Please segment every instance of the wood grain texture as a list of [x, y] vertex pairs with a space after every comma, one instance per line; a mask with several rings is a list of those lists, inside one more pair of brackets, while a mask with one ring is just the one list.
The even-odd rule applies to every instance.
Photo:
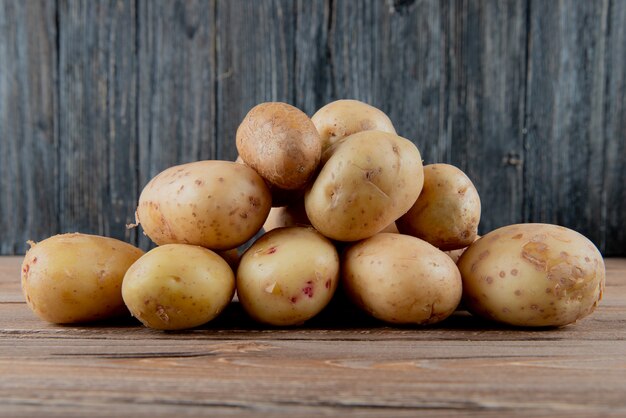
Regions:
[[472, 1], [455, 3], [447, 9], [446, 69], [448, 100], [444, 113], [445, 127], [443, 131], [448, 140], [449, 149], [443, 162], [450, 162], [465, 171], [476, 186], [481, 198], [482, 213], [479, 233], [483, 234], [498, 227], [520, 222], [522, 216], [524, 151], [523, 146], [524, 85], [526, 68], [527, 7], [524, 2], [504, 2], [495, 0], [479, 2]]
[[607, 91], [610, 87], [607, 83], [606, 39], [607, 41], [609, 0], [579, 3], [577, 7], [571, 7], [565, 2], [530, 1], [530, 26], [527, 104], [527, 123], [525, 179], [526, 187], [525, 191], [526, 219], [568, 225], [602, 246], [606, 239], [606, 231], [598, 227], [598, 221], [603, 222], [602, 203], [603, 160], [607, 139], [603, 132]]
[[[215, 54], [215, 1], [158, 1], [138, 0], [139, 35], [138, 48], [139, 105], [137, 110], [139, 145], [139, 179], [140, 189], [136, 194], [135, 205], [141, 190], [152, 177], [170, 166], [200, 160], [216, 158], [216, 122], [217, 110], [215, 104], [216, 59]], [[142, 248], [150, 248], [149, 239], [142, 234], [138, 240]]]
[[201, 0], [0, 1], [0, 254], [23, 253], [26, 239], [41, 239], [64, 230], [106, 234], [148, 247], [148, 239], [122, 227], [133, 219], [134, 206], [142, 187], [157, 173], [174, 164], [208, 158], [233, 159], [237, 156], [234, 139], [237, 126], [250, 108], [262, 101], [283, 101], [296, 105], [310, 115], [327, 102], [341, 98], [358, 98], [387, 111], [399, 133], [417, 143], [426, 163], [447, 162], [460, 166], [476, 184], [483, 202], [481, 233], [508, 223], [544, 221], [562, 224], [589, 236], [606, 255], [626, 255], [626, 116], [625, 2], [620, 0], [577, 1], [413, 0]]
[[87, 2], [61, 0], [58, 9], [59, 35], [59, 107], [59, 144], [58, 155], [60, 168], [59, 227], [61, 232], [89, 232], [125, 240], [134, 240], [134, 232], [127, 230], [124, 226], [133, 221], [134, 204], [133, 197], [137, 191], [136, 96], [135, 15], [135, 7], [132, 1], [117, 1]]
[[373, 321], [327, 315], [304, 327], [284, 329], [261, 328], [251, 323], [235, 303], [215, 323], [193, 330], [171, 333], [151, 331], [130, 320], [87, 326], [57, 326], [39, 321], [28, 309], [19, 290], [20, 258], [0, 258], [0, 405], [0, 416], [109, 416], [118, 414], [138, 416], [191, 416], [211, 414], [238, 416], [257, 414], [289, 416], [414, 416], [419, 413], [431, 416], [623, 416], [626, 412], [626, 375], [623, 368], [626, 350], [626, 259], [607, 259], [607, 286], [604, 299], [595, 313], [575, 324], [552, 330], [517, 329], [498, 326], [459, 312], [438, 326], [423, 328], [392, 328]]
[[58, 97], [57, 87], [58, 73], [57, 69], [58, 57], [56, 45], [57, 30], [54, 2], [40, 1], [19, 2], [8, 0], [1, 0], [0, 5], [0, 254], [21, 254], [28, 248], [26, 241], [30, 239], [41, 239], [53, 234], [59, 229], [58, 182], [59, 163], [56, 151], [58, 146], [57, 119]]
[[296, 3], [290, 0], [268, 0], [259, 2], [242, 0], [217, 2], [217, 28], [216, 39], [218, 75], [216, 81], [217, 88], [216, 92], [218, 150], [217, 155], [219, 159], [234, 161], [237, 156], [235, 141], [236, 129], [250, 109], [261, 102], [278, 101], [294, 104], [294, 59], [295, 11]]
[[606, 71], [606, 81], [604, 109], [603, 113], [605, 118], [602, 125], [605, 142], [603, 161], [604, 172], [603, 177], [601, 209], [602, 213], [598, 227], [602, 230], [604, 240], [601, 244], [606, 254], [623, 254], [626, 250], [626, 47], [626, 24], [626, 2], [617, 0], [611, 0], [607, 14], [607, 37], [605, 49]]

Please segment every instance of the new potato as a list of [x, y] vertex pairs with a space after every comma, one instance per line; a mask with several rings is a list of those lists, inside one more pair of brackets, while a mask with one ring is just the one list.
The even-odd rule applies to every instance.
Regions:
[[225, 260], [212, 251], [202, 247], [182, 244], [169, 244], [151, 250], [134, 263], [127, 272], [123, 280], [122, 293], [124, 301], [131, 313], [147, 327], [163, 330], [177, 330], [196, 327], [213, 319], [226, 307], [233, 297], [235, 289], [235, 280], [233, 272]]
[[236, 145], [240, 156], [244, 162], [255, 170], [273, 187], [284, 190], [293, 190], [302, 189], [314, 173], [320, 160], [321, 154], [321, 142], [318, 132], [308, 116], [298, 109], [285, 103], [275, 102], [261, 103], [250, 110], [238, 128], [236, 135]]
[[398, 230], [402, 233], [420, 238], [445, 251], [460, 249], [468, 246], [475, 240], [481, 213], [481, 204], [478, 192], [470, 180], [460, 169], [448, 164], [433, 164], [424, 166], [424, 183], [422, 191], [414, 205], [397, 222]]
[[157, 245], [176, 243], [197, 245], [216, 250], [225, 250], [234, 248], [246, 242], [260, 230], [269, 212], [271, 205], [271, 196], [262, 178], [253, 170], [245, 165], [226, 161], [199, 161], [169, 168], [159, 174], [148, 183], [141, 194], [136, 216], [144, 231]]
[[289, 227], [275, 229], [259, 238], [243, 255], [237, 272], [237, 289], [239, 300], [244, 308], [252, 318], [259, 322], [281, 326], [301, 324], [321, 311], [330, 301], [337, 286], [339, 270], [339, 261], [337, 252], [332, 243], [312, 228], [302, 227]]
[[453, 313], [460, 301], [462, 293], [461, 277], [456, 266], [450, 257], [426, 242], [414, 237], [392, 233], [381, 233], [354, 245], [345, 252], [342, 261], [342, 281], [345, 292], [355, 304], [371, 315], [386, 322], [398, 324], [432, 324], [443, 320]]
[[131, 245], [115, 239], [98, 236], [75, 233], [53, 236], [38, 243], [33, 243], [23, 261], [21, 279], [23, 293], [28, 305], [35, 314], [44, 320], [55, 323], [76, 323], [100, 320], [122, 315], [128, 313], [122, 299], [121, 289], [123, 277], [127, 270], [137, 259], [143, 255], [143, 251]]
[[313, 115], [311, 119], [320, 135], [322, 146], [322, 152], [327, 148], [343, 138], [362, 131], [375, 130], [396, 134], [395, 128], [387, 115], [380, 110], [372, 106], [357, 100], [344, 100], [335, 101], [328, 104], [321, 108]]
[[562, 326], [573, 322], [591, 313], [600, 301], [605, 284], [605, 267], [601, 254], [589, 240], [577, 232], [557, 225], [539, 224], [517, 224], [503, 227], [490, 232], [468, 247], [457, 263], [463, 278], [464, 302], [471, 312], [486, 318], [517, 326]]
[[305, 194], [305, 207], [307, 215], [313, 226], [325, 236], [340, 241], [354, 241], [370, 237], [387, 227], [408, 210], [415, 202], [422, 188], [423, 182], [423, 170], [421, 156], [415, 145], [408, 140], [393, 134], [379, 131], [365, 131], [349, 136], [333, 146], [332, 151], [315, 181]]

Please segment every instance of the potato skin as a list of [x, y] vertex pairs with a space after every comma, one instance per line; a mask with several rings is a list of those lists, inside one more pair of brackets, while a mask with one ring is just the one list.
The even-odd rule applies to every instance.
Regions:
[[245, 165], [224, 161], [200, 161], [172, 167], [162, 172], [150, 181], [141, 193], [136, 214], [137, 222], [141, 224], [146, 234], [158, 245], [177, 243], [197, 245], [216, 250], [225, 250], [234, 248], [244, 243], [256, 234], [268, 215], [271, 205], [271, 196], [261, 177], [253, 170]]
[[370, 237], [388, 226], [408, 210], [414, 203], [420, 193], [423, 183], [423, 168], [420, 154], [415, 145], [408, 140], [393, 134], [377, 131], [365, 131], [350, 136], [335, 144], [332, 152], [313, 184], [305, 194], [305, 207], [307, 215], [313, 226], [325, 236], [340, 241], [354, 241]]
[[605, 281], [605, 266], [601, 254], [589, 240], [577, 232], [557, 225], [541, 224], [517, 224], [496, 229], [479, 239], [464, 252], [458, 263], [463, 279], [465, 304], [472, 313], [490, 319], [512, 325], [537, 327], [566, 325], [586, 316], [594, 310], [602, 297]]
[[128, 314], [122, 299], [121, 289], [123, 277], [127, 270], [137, 259], [143, 255], [143, 251], [129, 244], [112, 238], [76, 233], [69, 233], [51, 237], [33, 245], [25, 256], [22, 266], [21, 280], [23, 293], [28, 305], [37, 316], [48, 322], [65, 324], [95, 321]]
[[311, 119], [320, 134], [322, 145], [322, 152], [327, 148], [343, 138], [362, 131], [374, 130], [397, 134], [389, 117], [382, 111], [372, 106], [357, 100], [348, 100], [344, 99], [335, 101], [328, 104], [318, 110]]
[[302, 227], [277, 228], [260, 237], [243, 255], [237, 272], [237, 289], [239, 300], [244, 308], [253, 319], [259, 322], [279, 326], [298, 325], [318, 314], [330, 301], [337, 287], [339, 271], [339, 260], [337, 252], [332, 243], [312, 228]]
[[481, 202], [477, 191], [470, 179], [457, 167], [446, 164], [432, 164], [424, 166], [424, 184], [422, 192], [413, 206], [397, 222], [397, 227], [401, 233], [414, 236], [422, 239], [444, 251], [460, 249], [468, 246], [475, 240], [481, 213]]
[[304, 188], [306, 184], [316, 170], [321, 157], [321, 143], [319, 135], [313, 124], [306, 114], [294, 107], [285, 103], [275, 102], [261, 103], [250, 110], [238, 128], [236, 135], [236, 145], [240, 156], [244, 162], [255, 170], [273, 187], [285, 190], [295, 190]]
[[124, 301], [131, 313], [147, 327], [163, 330], [178, 330], [199, 326], [217, 317], [232, 299], [235, 289], [235, 281], [233, 272], [225, 260], [212, 251], [202, 247], [182, 244], [168, 244], [151, 250], [133, 264], [124, 277], [122, 291]]
[[454, 312], [460, 301], [462, 293], [461, 276], [455, 264], [447, 255], [428, 243], [415, 237], [392, 233], [381, 233], [354, 245], [345, 252], [342, 259], [342, 282], [345, 292], [356, 305], [374, 317], [389, 323], [400, 324], [432, 324], [443, 320]]

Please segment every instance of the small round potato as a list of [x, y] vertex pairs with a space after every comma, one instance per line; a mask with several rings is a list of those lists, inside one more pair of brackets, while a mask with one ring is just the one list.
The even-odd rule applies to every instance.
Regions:
[[415, 145], [408, 140], [393, 134], [377, 131], [365, 131], [350, 136], [335, 144], [332, 152], [315, 181], [305, 194], [305, 207], [307, 215], [313, 226], [325, 236], [340, 241], [354, 241], [370, 237], [387, 227], [408, 210], [415, 202], [422, 188], [423, 182], [423, 170], [421, 156]]
[[35, 314], [44, 320], [55, 323], [74, 323], [95, 321], [122, 315], [128, 313], [122, 299], [121, 289], [123, 277], [127, 270], [143, 253], [139, 248], [115, 239], [98, 236], [75, 233], [54, 236], [32, 245], [23, 261], [21, 279], [23, 293], [28, 305]]
[[169, 168], [159, 174], [148, 183], [141, 194], [136, 214], [137, 222], [141, 224], [146, 234], [158, 245], [177, 243], [197, 245], [216, 250], [225, 250], [234, 248], [246, 242], [259, 231], [268, 215], [271, 205], [271, 196], [262, 178], [253, 170], [245, 165], [224, 161], [198, 161]]
[[124, 302], [133, 315], [147, 327], [163, 330], [178, 330], [200, 326], [219, 315], [232, 299], [235, 288], [235, 280], [233, 272], [225, 260], [215, 253], [203, 247], [181, 244], [169, 244], [151, 250], [133, 264], [124, 277], [122, 291]]
[[301, 226], [310, 226], [311, 224], [307, 217], [304, 205], [304, 201], [300, 200], [292, 205], [272, 208], [264, 225], [263, 224], [263, 229], [267, 232], [280, 227]]
[[605, 281], [605, 267], [601, 254], [589, 240], [577, 232], [557, 225], [539, 224], [520, 224], [502, 227], [487, 234], [471, 245], [457, 262], [463, 278], [465, 304], [471, 312], [486, 318], [518, 326], [564, 326], [586, 316], [595, 309], [601, 298]]
[[326, 105], [317, 111], [311, 119], [318, 131], [322, 142], [322, 151], [343, 138], [362, 131], [375, 130], [396, 134], [396, 131], [387, 115], [378, 109], [372, 106], [357, 100], [337, 100]]
[[424, 240], [444, 251], [453, 250], [467, 247], [475, 240], [481, 212], [481, 205], [478, 193], [471, 181], [460, 169], [448, 164], [433, 164], [424, 166], [424, 183], [422, 192], [415, 203], [406, 214], [396, 221], [400, 233], [414, 236]]
[[342, 265], [342, 283], [347, 294], [355, 304], [371, 315], [386, 322], [398, 324], [430, 324], [438, 322], [446, 318], [454, 312], [461, 299], [462, 291], [461, 276], [455, 264], [446, 254], [424, 241], [414, 237], [391, 233], [381, 233], [352, 246], [344, 253]]
[[237, 289], [239, 300], [246, 311], [256, 321], [278, 326], [298, 325], [318, 314], [330, 301], [337, 287], [339, 268], [338, 255], [333, 244], [312, 228], [300, 227], [288, 227], [275, 229], [261, 237], [243, 254], [237, 273]]
[[321, 143], [319, 135], [313, 124], [306, 114], [294, 107], [285, 103], [271, 102], [260, 104], [251, 109], [238, 128], [236, 135], [236, 145], [240, 156], [244, 162], [255, 170], [273, 187], [285, 190], [295, 190], [304, 188], [306, 184], [316, 170], [321, 157]]

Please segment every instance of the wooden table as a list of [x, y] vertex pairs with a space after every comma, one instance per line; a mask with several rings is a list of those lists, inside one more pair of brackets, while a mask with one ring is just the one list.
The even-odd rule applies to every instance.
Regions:
[[418, 413], [434, 416], [626, 416], [626, 259], [608, 259], [606, 296], [595, 314], [571, 326], [549, 330], [513, 329], [490, 324], [461, 311], [439, 326], [421, 329], [388, 327], [348, 311], [330, 311], [303, 329], [269, 329], [256, 327], [244, 315], [236, 303], [216, 322], [201, 329], [172, 333], [155, 332], [141, 327], [131, 319], [97, 326], [57, 326], [42, 322], [27, 309], [19, 288], [19, 258], [0, 258], [0, 416], [54, 416], [149, 416], [246, 415], [251, 414], [296, 416], [414, 416]]

